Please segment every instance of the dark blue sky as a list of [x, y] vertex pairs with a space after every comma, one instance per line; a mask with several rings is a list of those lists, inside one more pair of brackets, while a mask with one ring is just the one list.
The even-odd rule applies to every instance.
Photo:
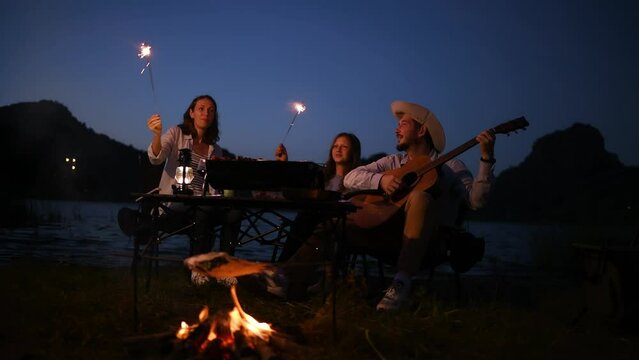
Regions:
[[[394, 121], [388, 105], [396, 98], [421, 103], [432, 109], [445, 126], [450, 151], [483, 129], [524, 114], [532, 124], [528, 131], [510, 137], [500, 136], [497, 145], [498, 171], [522, 162], [536, 138], [577, 122], [590, 123], [602, 131], [609, 151], [616, 153], [625, 164], [639, 166], [639, 153], [633, 146], [639, 130], [639, 8], [636, 1], [551, 0], [533, 1], [493, 0], [410, 1], [338, 0], [315, 1], [263, 0], [151, 1], [17, 0], [0, 3], [0, 105], [47, 99], [63, 102], [82, 123], [119, 141], [145, 150], [150, 138], [145, 121], [154, 111], [162, 114], [166, 128], [177, 124], [193, 96], [208, 93], [217, 99], [221, 118], [221, 145], [242, 156], [272, 158], [275, 147], [282, 139], [293, 116], [289, 103], [303, 100], [309, 109], [299, 117], [286, 142], [292, 159], [324, 162], [332, 136], [341, 131], [355, 132], [362, 141], [364, 155], [394, 151]], [[152, 68], [158, 102], [154, 104], [148, 73], [139, 75], [144, 62], [137, 58], [138, 46], [143, 40], [153, 46]], [[461, 157], [475, 172], [478, 149], [472, 149]]]

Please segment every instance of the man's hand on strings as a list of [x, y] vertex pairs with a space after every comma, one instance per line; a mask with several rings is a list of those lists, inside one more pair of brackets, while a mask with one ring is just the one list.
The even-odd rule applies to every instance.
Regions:
[[400, 178], [395, 177], [394, 175], [387, 174], [382, 176], [379, 186], [383, 190], [385, 194], [390, 195], [398, 190], [404, 186]]

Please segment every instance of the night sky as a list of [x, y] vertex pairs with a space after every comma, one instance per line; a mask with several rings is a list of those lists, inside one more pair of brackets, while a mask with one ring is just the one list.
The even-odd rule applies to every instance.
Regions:
[[[532, 125], [526, 132], [496, 140], [497, 171], [522, 162], [537, 138], [577, 122], [592, 124], [604, 134], [607, 150], [617, 154], [625, 165], [639, 166], [639, 153], [633, 145], [639, 132], [639, 7], [637, 1], [548, 0], [528, 1], [496, 0], [409, 1], [339, 0], [314, 1], [296, 0], [108, 1], [66, 0], [1, 0], [0, 5], [0, 105], [46, 99], [61, 102], [85, 125], [118, 141], [145, 150], [151, 138], [145, 120], [156, 111], [163, 116], [165, 128], [178, 124], [192, 97], [210, 93], [218, 102], [221, 124], [221, 145], [239, 155], [271, 159], [293, 116], [292, 101], [303, 101], [309, 109], [299, 116], [285, 143], [292, 160], [325, 161], [332, 136], [341, 131], [353, 132], [361, 138], [364, 156], [379, 152], [394, 152], [394, 122], [389, 105], [395, 99], [425, 104], [439, 117], [447, 133], [447, 150], [451, 150], [484, 129], [524, 114]], [[148, 42], [152, 47], [151, 64], [157, 102], [152, 95], [149, 73], [139, 74], [145, 63], [137, 57], [139, 43]], [[474, 173], [477, 166], [478, 149], [472, 149], [461, 157]]]

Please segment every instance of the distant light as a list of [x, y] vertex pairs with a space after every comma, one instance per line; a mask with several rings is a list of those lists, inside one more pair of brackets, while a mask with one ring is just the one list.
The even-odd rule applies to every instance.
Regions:
[[65, 162], [70, 164], [70, 169], [73, 171], [77, 170], [76, 163], [77, 165], [77, 159], [73, 157], [65, 157]]

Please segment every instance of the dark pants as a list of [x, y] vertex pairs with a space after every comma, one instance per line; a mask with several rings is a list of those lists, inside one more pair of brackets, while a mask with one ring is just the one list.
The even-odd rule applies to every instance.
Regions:
[[323, 218], [320, 213], [309, 211], [300, 211], [290, 226], [290, 231], [279, 258], [279, 262], [285, 262], [296, 252], [313, 233], [316, 227], [321, 223]]
[[173, 204], [154, 221], [152, 214], [152, 208], [141, 208], [141, 230], [136, 237], [138, 241], [144, 242], [148, 241], [148, 237], [156, 236], [157, 232], [186, 234], [190, 236], [191, 244], [190, 255], [205, 253], [212, 251], [215, 241], [216, 227], [220, 226], [219, 230], [220, 236], [219, 250], [233, 255], [238, 238], [242, 217], [241, 210], [207, 207], [189, 207], [178, 204]]

